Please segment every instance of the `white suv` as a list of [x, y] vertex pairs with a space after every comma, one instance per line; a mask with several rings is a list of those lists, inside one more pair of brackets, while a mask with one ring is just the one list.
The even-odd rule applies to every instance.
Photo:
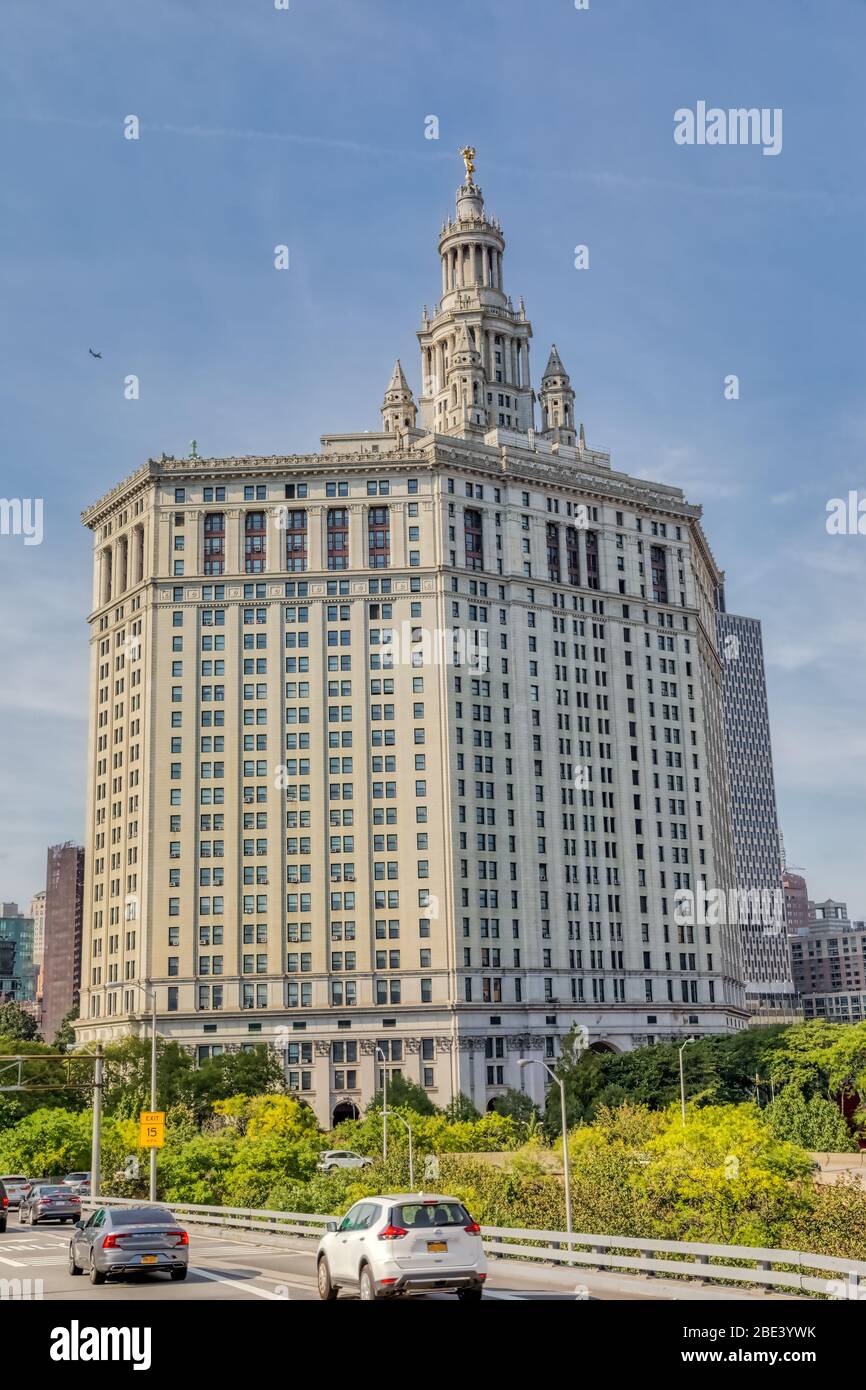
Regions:
[[479, 1227], [456, 1198], [421, 1194], [370, 1197], [354, 1205], [339, 1223], [331, 1221], [317, 1251], [317, 1280], [320, 1299], [333, 1301], [341, 1288], [357, 1289], [362, 1301], [430, 1290], [455, 1292], [461, 1301], [481, 1300], [487, 1269]]
[[320, 1154], [320, 1160], [317, 1166], [318, 1170], [326, 1173], [338, 1168], [346, 1168], [350, 1169], [363, 1168], [369, 1165], [372, 1160], [353, 1151], [326, 1151]]

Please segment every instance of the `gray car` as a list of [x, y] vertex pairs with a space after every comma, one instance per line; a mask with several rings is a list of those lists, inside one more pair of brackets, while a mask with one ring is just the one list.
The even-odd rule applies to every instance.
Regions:
[[142, 1206], [126, 1208], [96, 1208], [86, 1222], [78, 1222], [70, 1240], [68, 1269], [71, 1275], [88, 1274], [92, 1285], [102, 1285], [109, 1274], [118, 1275], [145, 1272], [167, 1272], [174, 1281], [186, 1279], [188, 1268], [189, 1236], [171, 1212], [163, 1208]]
[[34, 1185], [27, 1194], [22, 1194], [19, 1205], [19, 1223], [33, 1225], [48, 1221], [56, 1220], [60, 1223], [79, 1220], [81, 1213], [81, 1198], [67, 1186], [60, 1184], [51, 1184], [42, 1182]]
[[18, 1207], [23, 1196], [30, 1190], [31, 1184], [27, 1177], [20, 1175], [0, 1175], [0, 1183], [4, 1186], [8, 1199], [8, 1205], [9, 1209]]

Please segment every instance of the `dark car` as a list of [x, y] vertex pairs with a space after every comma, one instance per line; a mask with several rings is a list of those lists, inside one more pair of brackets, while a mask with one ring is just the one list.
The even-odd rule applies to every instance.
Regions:
[[0, 1233], [5, 1233], [7, 1225], [9, 1200], [3, 1183], [0, 1179]]
[[19, 1207], [19, 1224], [37, 1225], [41, 1222], [55, 1220], [61, 1223], [79, 1220], [81, 1213], [81, 1198], [67, 1186], [62, 1184], [51, 1184], [43, 1182], [34, 1185], [26, 1196], [22, 1197]]
[[92, 1285], [102, 1285], [109, 1274], [116, 1275], [146, 1272], [167, 1272], [173, 1281], [182, 1281], [187, 1277], [189, 1237], [169, 1209], [143, 1206], [116, 1208], [97, 1208], [86, 1222], [78, 1221], [70, 1241], [68, 1269], [71, 1275], [88, 1274]]

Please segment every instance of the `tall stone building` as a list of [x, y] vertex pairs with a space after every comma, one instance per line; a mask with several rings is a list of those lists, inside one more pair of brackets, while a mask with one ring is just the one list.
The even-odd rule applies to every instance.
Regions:
[[53, 1041], [65, 1016], [79, 1003], [81, 978], [83, 933], [83, 902], [85, 850], [69, 841], [59, 845], [49, 847], [47, 855], [45, 913], [45, 945], [43, 963], [42, 1032], [47, 1043]]
[[719, 592], [718, 639], [723, 661], [723, 689], [736, 893], [760, 905], [757, 911], [740, 914], [746, 1001], [754, 1023], [796, 1021], [801, 1015], [793, 979], [784, 908], [782, 849], [778, 822], [761, 624], [758, 620], [725, 612], [723, 587]]
[[420, 409], [399, 362], [386, 389], [379, 433], [325, 434], [318, 454], [149, 461], [83, 514], [94, 540], [90, 774], [81, 1041], [145, 1027], [146, 989], [156, 990], [161, 1030], [199, 1055], [267, 1042], [284, 1054], [289, 1079], [325, 1121], [355, 1112], [389, 1073], [402, 1071], [442, 1105], [461, 1090], [483, 1109], [509, 1085], [544, 1091], [541, 1068], [517, 1069], [518, 1058], [556, 1058], [563, 1034], [580, 1024], [590, 1046], [621, 1049], [664, 1038], [731, 1030], [745, 1023], [739, 940], [727, 927], [675, 925], [673, 895], [679, 888], [731, 882], [731, 847], [714, 594], [720, 578], [693, 506], [678, 489], [620, 473], [575, 423], [575, 391], [554, 348], [540, 386], [540, 430], [530, 367], [531, 322], [504, 290], [504, 238], [469, 171], [439, 242], [442, 299], [422, 316]]

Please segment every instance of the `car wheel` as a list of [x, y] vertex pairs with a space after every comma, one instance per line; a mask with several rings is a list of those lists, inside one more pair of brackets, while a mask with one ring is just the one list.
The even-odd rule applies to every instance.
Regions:
[[170, 1272], [171, 1281], [182, 1281], [186, 1279], [188, 1271], [186, 1267], [182, 1267], [180, 1268], [172, 1269]]
[[332, 1281], [327, 1260], [324, 1256], [319, 1259], [317, 1266], [317, 1283], [320, 1300], [331, 1301], [337, 1299], [339, 1289]]
[[5, 1218], [0, 1225], [0, 1234], [5, 1233], [7, 1228], [7, 1223]]
[[378, 1301], [378, 1295], [372, 1273], [368, 1265], [364, 1265], [360, 1271], [359, 1296], [361, 1301]]
[[72, 1276], [76, 1276], [82, 1274], [83, 1272], [80, 1266], [78, 1266], [75, 1260], [72, 1245], [70, 1244], [68, 1263], [68, 1273]]
[[21, 1225], [26, 1224], [24, 1208], [19, 1208], [19, 1224]]
[[482, 1300], [483, 1296], [483, 1289], [479, 1288], [465, 1288], [457, 1291], [457, 1296], [459, 1301], [474, 1302], [478, 1302]]
[[106, 1279], [106, 1275], [97, 1269], [95, 1262], [92, 1257], [89, 1273], [89, 1278], [92, 1285], [96, 1286], [104, 1284]]

